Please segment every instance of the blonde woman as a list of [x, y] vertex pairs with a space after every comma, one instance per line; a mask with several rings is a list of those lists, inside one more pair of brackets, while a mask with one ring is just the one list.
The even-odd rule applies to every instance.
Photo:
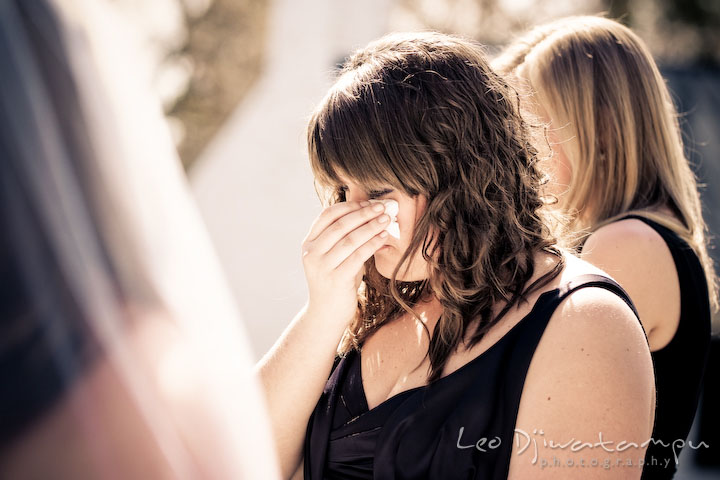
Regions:
[[[308, 479], [576, 479], [579, 471], [566, 465], [607, 461], [607, 468], [583, 469], [583, 478], [639, 478], [644, 447], [610, 453], [599, 448], [549, 449], [544, 441], [566, 444], [571, 438], [595, 444], [600, 440], [641, 442], [651, 434], [654, 394], [649, 347], [623, 291], [594, 267], [559, 250], [548, 226], [539, 189], [538, 156], [508, 84], [490, 69], [482, 51], [472, 42], [434, 32], [386, 36], [355, 53], [311, 118], [308, 131], [309, 154], [316, 181], [330, 203], [311, 228], [302, 249], [309, 294], [308, 305], [258, 366], [265, 388], [284, 475]], [[399, 209], [390, 211], [370, 200], [386, 201]], [[396, 222], [396, 237], [384, 231]], [[632, 467], [616, 464], [635, 457]]]
[[613, 20], [597, 17], [573, 17], [538, 27], [514, 43], [495, 62], [495, 67], [520, 79], [520, 88], [530, 88], [529, 109], [549, 125], [548, 136], [555, 153], [547, 169], [554, 178], [553, 192], [558, 198], [557, 207], [570, 218], [573, 230], [579, 234], [582, 258], [610, 273], [628, 292], [637, 307], [653, 353], [657, 385], [657, 411], [653, 441], [647, 451], [645, 478], [671, 478], [676, 470], [676, 456], [687, 436], [694, 417], [710, 339], [710, 305], [717, 305], [716, 279], [707, 250], [706, 232], [696, 182], [683, 150], [676, 112], [664, 81], [644, 43], [629, 29]]

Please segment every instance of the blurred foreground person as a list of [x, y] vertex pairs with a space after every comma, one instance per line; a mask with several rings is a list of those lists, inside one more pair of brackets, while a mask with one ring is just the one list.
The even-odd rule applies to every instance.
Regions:
[[115, 42], [123, 33], [97, 2], [21, 0], [0, 2], [0, 260], [0, 479], [195, 479], [278, 478], [275, 455], [259, 390], [250, 372], [248, 348], [237, 315], [196, 212], [156, 102], [137, 83], [136, 58], [125, 42]]
[[673, 478], [677, 458], [693, 423], [709, 348], [711, 305], [717, 305], [717, 284], [712, 262], [707, 252], [707, 238], [696, 181], [685, 156], [676, 111], [664, 81], [643, 41], [628, 28], [614, 21], [598, 17], [577, 17], [564, 19], [538, 27], [511, 45], [494, 63], [502, 72], [513, 73], [530, 89], [529, 109], [549, 126], [549, 139], [555, 154], [546, 166], [554, 180], [554, 192], [559, 201], [556, 207], [568, 217], [577, 235], [583, 258], [606, 271], [622, 285], [636, 305], [652, 351], [657, 383], [657, 410], [653, 440], [647, 451], [644, 478]]

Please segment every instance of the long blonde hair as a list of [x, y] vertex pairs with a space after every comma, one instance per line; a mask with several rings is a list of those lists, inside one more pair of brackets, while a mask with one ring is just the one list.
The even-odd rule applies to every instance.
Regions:
[[[718, 310], [717, 279], [708, 253], [707, 228], [703, 219], [696, 180], [684, 152], [677, 112], [665, 83], [649, 51], [641, 39], [628, 28], [615, 21], [603, 17], [585, 16], [565, 18], [536, 28], [513, 44], [493, 63], [501, 73], [514, 73], [526, 81], [537, 101], [546, 111], [553, 125], [562, 129], [569, 138], [562, 146], [572, 170], [572, 178], [563, 199], [563, 210], [569, 215], [571, 230], [588, 233], [629, 213], [642, 215], [674, 231], [694, 249], [704, 268], [712, 306]], [[656, 212], [666, 205], [680, 222]]]

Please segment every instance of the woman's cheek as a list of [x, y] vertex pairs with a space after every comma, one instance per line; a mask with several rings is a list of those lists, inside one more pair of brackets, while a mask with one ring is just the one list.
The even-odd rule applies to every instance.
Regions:
[[400, 232], [400, 236], [399, 241], [402, 245], [407, 246], [411, 242], [415, 222], [414, 215], [408, 215], [408, 212], [403, 213], [401, 206], [401, 210], [398, 216], [398, 223]]

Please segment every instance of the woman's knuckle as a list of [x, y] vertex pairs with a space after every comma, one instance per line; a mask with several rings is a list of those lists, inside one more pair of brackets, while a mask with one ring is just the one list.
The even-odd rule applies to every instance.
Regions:
[[354, 244], [354, 238], [352, 234], [350, 234], [343, 238], [341, 242], [341, 246], [344, 247], [352, 247]]
[[336, 232], [342, 231], [344, 230], [346, 226], [346, 222], [344, 220], [340, 219], [333, 223], [331, 227], [332, 230]]
[[320, 214], [318, 218], [321, 221], [328, 221], [333, 217], [334, 213], [333, 205], [323, 210]]

